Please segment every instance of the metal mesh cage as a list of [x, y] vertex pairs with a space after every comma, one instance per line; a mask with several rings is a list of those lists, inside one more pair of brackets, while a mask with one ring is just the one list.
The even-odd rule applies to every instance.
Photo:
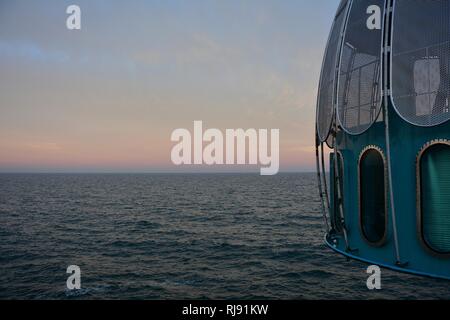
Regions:
[[358, 0], [352, 1], [348, 18], [345, 29], [345, 33], [342, 45], [338, 83], [338, 96], [337, 104], [339, 121], [344, 130], [351, 134], [360, 134], [367, 130], [376, 120], [381, 110], [381, 64], [383, 21], [385, 6], [385, 0]]
[[450, 119], [450, 110], [449, 106], [450, 90], [450, 1], [446, 0], [395, 0], [392, 40], [391, 75], [392, 99], [394, 107], [400, 116], [411, 124], [422, 126], [433, 126], [441, 124]]
[[341, 42], [341, 36], [345, 21], [348, 5], [346, 0], [342, 0], [340, 4], [335, 18], [329, 38], [324, 58], [320, 80], [317, 107], [317, 128], [319, 139], [323, 142], [327, 140], [330, 130], [332, 122], [335, 90], [336, 70]]

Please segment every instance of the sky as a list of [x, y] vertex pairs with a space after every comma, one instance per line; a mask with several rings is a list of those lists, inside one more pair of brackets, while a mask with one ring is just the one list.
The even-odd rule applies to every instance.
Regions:
[[[316, 96], [323, 53], [331, 24], [339, 0], [192, 0], [188, 1], [166, 0], [129, 1], [111, 0], [35, 0], [0, 0], [0, 172], [164, 172], [197, 170], [198, 168], [180, 168], [172, 164], [170, 156], [174, 144], [170, 139], [172, 131], [180, 127], [193, 131], [193, 120], [202, 120], [205, 128], [231, 129], [235, 128], [280, 129], [280, 171], [314, 171], [314, 136]], [[66, 25], [66, 8], [73, 3], [81, 7], [81, 30], [67, 30]], [[218, 166], [199, 169], [223, 171]]]

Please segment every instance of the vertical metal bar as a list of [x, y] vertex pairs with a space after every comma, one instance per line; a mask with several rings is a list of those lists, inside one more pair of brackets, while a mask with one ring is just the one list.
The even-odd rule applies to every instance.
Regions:
[[323, 196], [322, 185], [322, 181], [320, 172], [319, 149], [319, 140], [316, 132], [316, 164], [317, 174], [318, 186], [320, 198], [322, 213], [326, 229], [327, 234], [329, 233], [330, 229], [327, 217]]
[[361, 84], [362, 78], [361, 80], [362, 72], [362, 68], [359, 68], [358, 71], [358, 127], [361, 126]]
[[[431, 60], [429, 54], [429, 47], [427, 47], [426, 50], [426, 58], [428, 70], [428, 91], [427, 89], [428, 104], [430, 123], [432, 122], [433, 108], [433, 107], [431, 104]], [[417, 114], [417, 101], [416, 103], [416, 116]], [[438, 97], [439, 93], [436, 95], [436, 99]]]
[[337, 120], [336, 118], [337, 116], [335, 112], [335, 123], [334, 138], [333, 136], [334, 142], [334, 162], [334, 177], [335, 177], [334, 181], [335, 187], [337, 191], [337, 201], [335, 201], [338, 207], [339, 217], [341, 225], [342, 223], [342, 228], [346, 245], [346, 251], [349, 251], [350, 249], [347, 231], [346, 228], [343, 208], [342, 203], [342, 192], [340, 186], [340, 182], [338, 162], [338, 153], [336, 137], [337, 137]]
[[326, 178], [326, 174], [324, 156], [324, 143], [321, 143], [321, 160], [322, 170], [323, 182], [325, 193], [325, 197], [327, 208], [329, 213], [331, 212], [330, 205], [329, 197], [328, 192], [328, 187]]
[[[394, 245], [396, 260], [396, 264], [398, 265], [402, 264], [400, 254], [398, 237], [395, 204], [393, 185], [392, 178], [392, 167], [391, 156], [390, 137], [389, 114], [388, 106], [389, 104], [388, 94], [389, 96], [389, 87], [386, 80], [385, 82], [385, 101], [384, 105], [385, 127], [385, 134], [387, 154], [387, 165], [389, 185], [389, 190], [391, 213], [392, 226], [393, 230]], [[390, 61], [392, 54], [392, 50], [384, 50], [385, 79], [387, 79], [388, 65], [388, 61]], [[387, 27], [392, 21], [390, 18], [392, 14], [392, 10], [391, 9], [393, 4], [392, 0], [388, 0], [388, 4], [386, 12], [385, 21]], [[384, 28], [386, 29], [385, 38], [385, 48], [390, 46], [386, 46], [386, 42], [389, 41], [389, 28]]]

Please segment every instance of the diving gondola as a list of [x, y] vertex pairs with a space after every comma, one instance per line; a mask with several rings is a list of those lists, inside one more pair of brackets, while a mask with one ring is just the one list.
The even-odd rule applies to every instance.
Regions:
[[[323, 214], [327, 230], [325, 241], [330, 248], [348, 257], [396, 270], [422, 275], [450, 279], [450, 41], [450, 0], [342, 0], [336, 13], [324, 55], [318, 93], [316, 127], [316, 148], [318, 181]], [[325, 159], [326, 146], [332, 149], [327, 173]]]

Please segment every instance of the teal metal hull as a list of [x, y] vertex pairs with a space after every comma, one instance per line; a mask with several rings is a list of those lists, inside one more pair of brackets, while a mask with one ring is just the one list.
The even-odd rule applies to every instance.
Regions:
[[[450, 279], [450, 257], [433, 254], [423, 243], [418, 225], [417, 194], [417, 184], [416, 163], [418, 155], [423, 146], [433, 140], [450, 138], [450, 122], [432, 127], [420, 127], [409, 124], [398, 116], [389, 101], [389, 119], [391, 143], [391, 153], [392, 179], [398, 238], [398, 247], [401, 263], [400, 267], [397, 262], [393, 237], [392, 210], [389, 204], [387, 216], [387, 233], [385, 242], [380, 246], [374, 246], [365, 240], [360, 227], [358, 176], [358, 162], [360, 153], [368, 146], [373, 145], [379, 148], [386, 154], [385, 123], [377, 122], [362, 135], [350, 135], [340, 130], [337, 139], [337, 149], [341, 152], [344, 163], [343, 186], [343, 197], [344, 217], [350, 251], [348, 250], [342, 234], [337, 234], [332, 237], [337, 240], [336, 244], [330, 243], [331, 236], [327, 236], [326, 244], [335, 251], [351, 258], [386, 267], [394, 270], [416, 274], [446, 279]], [[331, 207], [333, 212], [334, 206], [333, 191], [331, 191]], [[386, 201], [390, 203], [389, 192]], [[331, 165], [331, 175], [333, 175], [333, 165]]]
[[[327, 230], [326, 243], [330, 248], [348, 257], [399, 271], [450, 280], [450, 34], [448, 27], [450, 20], [450, 5], [449, 1], [367, 0], [342, 0], [337, 10], [324, 56], [318, 92], [316, 124], [316, 165], [322, 213]], [[324, 144], [331, 148], [329, 178], [325, 178]]]
[[431, 274], [414, 270], [413, 269], [401, 267], [396, 265], [388, 264], [384, 264], [377, 261], [373, 261], [359, 256], [356, 254], [347, 252], [340, 249], [330, 241], [326, 235], [324, 240], [327, 247], [349, 259], [357, 260], [370, 265], [375, 265], [391, 270], [398, 272], [406, 273], [414, 275], [423, 276], [431, 278], [437, 278], [445, 280], [450, 280], [450, 277], [435, 274]]

